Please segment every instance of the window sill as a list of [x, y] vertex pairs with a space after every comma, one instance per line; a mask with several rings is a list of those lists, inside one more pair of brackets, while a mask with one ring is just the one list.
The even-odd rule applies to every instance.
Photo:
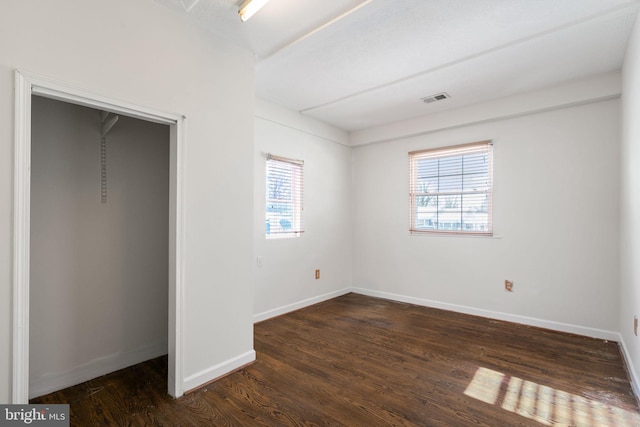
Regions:
[[413, 232], [409, 232], [409, 236], [431, 237], [444, 238], [460, 238], [483, 239], [502, 239], [502, 236], [493, 234], [494, 235], [469, 234], [445, 233], [429, 233]]

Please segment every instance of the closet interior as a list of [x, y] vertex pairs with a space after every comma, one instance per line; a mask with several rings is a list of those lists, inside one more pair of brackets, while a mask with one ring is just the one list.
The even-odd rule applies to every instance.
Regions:
[[169, 184], [170, 138], [169, 126], [33, 95], [32, 100], [30, 242], [29, 394], [31, 398], [86, 381], [109, 372], [166, 354], [168, 345]]

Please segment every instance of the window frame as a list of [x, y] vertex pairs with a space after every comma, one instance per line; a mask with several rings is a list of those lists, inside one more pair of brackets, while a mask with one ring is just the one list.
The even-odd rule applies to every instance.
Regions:
[[[493, 194], [494, 190], [493, 169], [493, 142], [489, 140], [470, 143], [415, 151], [409, 152], [409, 230], [411, 234], [422, 235], [484, 236], [488, 237], [493, 236]], [[464, 174], [464, 162], [459, 175], [452, 175], [460, 177], [460, 189], [453, 191], [418, 191], [418, 184], [417, 177], [419, 160], [436, 159], [450, 159], [460, 157], [463, 163], [465, 155], [487, 153], [486, 173], [487, 177], [486, 190], [464, 190], [464, 177], [472, 175], [472, 173]], [[418, 213], [418, 197], [432, 197], [436, 196], [436, 217], [440, 214], [439, 196], [460, 196], [461, 204], [458, 222], [444, 221], [441, 229], [436, 219], [436, 228], [420, 228], [416, 225]], [[487, 217], [485, 230], [476, 230], [474, 224], [470, 229], [465, 226], [463, 205], [464, 195], [469, 195], [485, 194], [487, 199], [486, 211]], [[439, 169], [437, 176], [439, 183], [442, 176]], [[458, 225], [461, 229], [455, 229]]]
[[[265, 170], [265, 238], [269, 240], [274, 239], [278, 239], [300, 237], [304, 231], [304, 220], [303, 216], [304, 208], [304, 161], [274, 155], [269, 153], [266, 157]], [[291, 195], [291, 199], [274, 198], [270, 199], [270, 175], [277, 170], [281, 173], [288, 170], [290, 177], [289, 191]], [[291, 230], [271, 231], [271, 220], [275, 218], [277, 221], [278, 215], [270, 214], [269, 206], [278, 205], [291, 205], [291, 211], [292, 215], [291, 224]], [[282, 224], [281, 221], [287, 218], [281, 218], [278, 223]], [[276, 225], [276, 229], [284, 227]]]

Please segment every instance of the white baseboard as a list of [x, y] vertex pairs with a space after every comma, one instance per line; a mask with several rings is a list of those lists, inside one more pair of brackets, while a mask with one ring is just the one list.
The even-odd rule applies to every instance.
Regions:
[[634, 393], [637, 400], [640, 399], [640, 378], [637, 376], [635, 367], [633, 363], [633, 359], [629, 353], [625, 341], [620, 333], [618, 340], [621, 350], [626, 366], [628, 372], [630, 376], [631, 385]]
[[92, 360], [67, 371], [43, 374], [37, 378], [30, 378], [29, 391], [29, 399], [34, 398], [84, 382], [121, 369], [158, 357], [166, 355], [168, 351], [168, 346], [167, 342], [163, 342], [156, 344], [149, 345], [130, 351], [117, 353]]
[[211, 367], [185, 378], [183, 389], [187, 392], [195, 389], [226, 375], [255, 361], [256, 359], [256, 354], [254, 350], [250, 350], [245, 353]]
[[312, 305], [331, 299], [344, 295], [353, 291], [351, 287], [307, 299], [294, 303], [283, 306], [254, 315], [254, 323], [256, 323], [290, 312]]
[[450, 311], [473, 315], [484, 317], [548, 329], [601, 339], [618, 342], [621, 336], [616, 332], [592, 328], [535, 318], [493, 311], [419, 298], [391, 293], [360, 288], [352, 288], [351, 291], [355, 293], [423, 306], [442, 309]]

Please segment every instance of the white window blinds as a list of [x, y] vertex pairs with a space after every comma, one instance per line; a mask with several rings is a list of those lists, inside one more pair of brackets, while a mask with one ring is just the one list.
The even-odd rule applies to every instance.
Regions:
[[492, 235], [492, 146], [491, 140], [475, 143], [428, 150], [409, 152], [410, 186], [410, 232], [415, 233], [427, 233]]
[[267, 238], [296, 237], [304, 232], [303, 211], [303, 161], [268, 154], [266, 165], [266, 205], [265, 234]]

